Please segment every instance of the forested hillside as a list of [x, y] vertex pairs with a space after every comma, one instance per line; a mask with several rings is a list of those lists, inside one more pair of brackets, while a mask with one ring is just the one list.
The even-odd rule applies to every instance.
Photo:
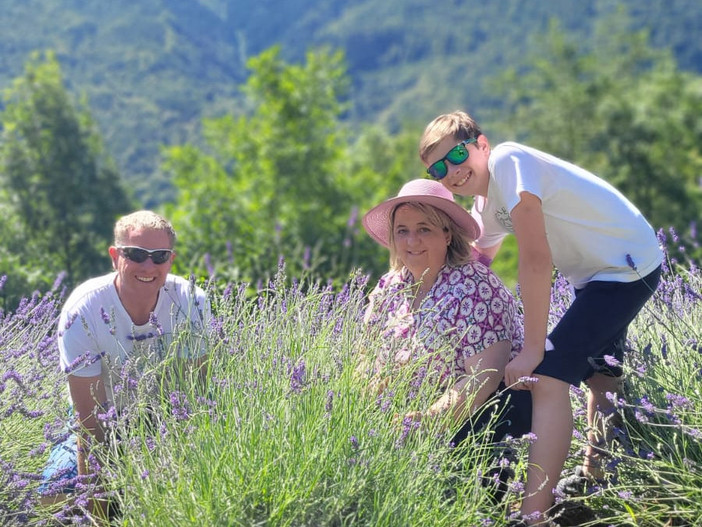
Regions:
[[609, 17], [618, 6], [628, 7], [633, 28], [650, 28], [652, 45], [671, 48], [682, 69], [702, 72], [702, 8], [696, 0], [651, 1], [642, 3], [631, 0], [583, 2], [564, 0], [545, 2], [502, 0], [498, 2], [468, 2], [416, 0], [357, 1], [331, 0], [123, 0], [116, 2], [87, 2], [83, 0], [1, 0], [0, 87], [7, 88], [20, 73], [32, 50], [55, 49], [69, 90], [86, 96], [109, 151], [140, 202], [151, 205], [171, 199], [170, 184], [159, 170], [159, 145], [197, 141], [202, 117], [247, 112], [238, 89], [247, 77], [246, 60], [277, 43], [285, 60], [301, 62], [307, 49], [325, 44], [344, 51], [352, 86], [345, 118], [349, 123], [377, 122], [395, 131], [408, 120], [420, 124], [442, 110], [464, 107], [478, 114], [499, 105], [488, 83], [505, 68], [521, 66], [531, 50], [538, 50], [539, 38], [555, 18], [566, 32], [586, 41], [597, 19]]

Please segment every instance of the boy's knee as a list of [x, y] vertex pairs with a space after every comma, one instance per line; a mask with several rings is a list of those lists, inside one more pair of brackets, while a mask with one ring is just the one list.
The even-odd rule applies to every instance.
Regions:
[[555, 396], [569, 393], [569, 384], [566, 382], [556, 378], [544, 375], [536, 375], [538, 381], [532, 385], [532, 394], [534, 397], [541, 396]]

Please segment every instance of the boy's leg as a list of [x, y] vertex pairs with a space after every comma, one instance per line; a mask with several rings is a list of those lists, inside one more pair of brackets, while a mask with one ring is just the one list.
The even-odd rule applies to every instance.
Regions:
[[587, 435], [588, 439], [582, 471], [583, 475], [599, 481], [605, 477], [603, 462], [606, 452], [603, 448], [609, 446], [614, 438], [614, 429], [622, 425], [621, 418], [617, 412], [614, 405], [607, 397], [607, 393], [617, 393], [621, 398], [623, 370], [621, 366], [608, 366], [603, 355], [612, 355], [620, 365], [624, 362], [625, 345], [628, 326], [645, 304], [656, 289], [660, 279], [660, 268], [639, 281], [622, 286], [622, 290], [617, 296], [625, 302], [628, 300], [628, 306], [622, 304], [622, 313], [627, 312], [623, 307], [628, 307], [628, 321], [619, 334], [614, 338], [610, 347], [592, 363], [596, 366], [594, 374], [585, 380], [588, 387], [587, 417], [588, 427]]
[[610, 444], [613, 439], [613, 426], [622, 426], [614, 405], [606, 396], [607, 392], [621, 394], [621, 377], [616, 377], [600, 373], [596, 373], [586, 381], [589, 387], [587, 412], [588, 430], [587, 434], [588, 440], [583, 467], [583, 474], [598, 480], [604, 479], [603, 458], [603, 451], [599, 447]]
[[[611, 440], [612, 428], [607, 421], [618, 418], [614, 412], [614, 406], [606, 397], [607, 392], [620, 392], [622, 366], [609, 366], [606, 359], [607, 354], [614, 357], [619, 364], [623, 363], [627, 328], [656, 289], [660, 278], [660, 267], [647, 276], [637, 281], [628, 283], [608, 282], [592, 282], [583, 289], [576, 292], [576, 297], [573, 303], [549, 337], [557, 352], [562, 352], [560, 357], [551, 357], [551, 363], [540, 373], [549, 374], [549, 370], [561, 373], [567, 371], [574, 377], [558, 376], [576, 386], [583, 378], [589, 387], [587, 408], [588, 428], [588, 443], [583, 470], [584, 474], [600, 480], [603, 476], [601, 459], [602, 447]], [[583, 369], [583, 356], [586, 360], [587, 367]], [[571, 358], [567, 360], [563, 353], [567, 353]], [[574, 372], [582, 372], [580, 379]], [[537, 372], [542, 368], [543, 364], [537, 368]]]
[[539, 524], [539, 519], [531, 518], [532, 513], [547, 511], [554, 503], [553, 491], [558, 481], [569, 451], [573, 427], [573, 417], [570, 403], [569, 384], [555, 378], [543, 375], [536, 375], [538, 382], [534, 383], [531, 390], [533, 402], [532, 421], [532, 431], [537, 437], [530, 447], [526, 486], [521, 507], [521, 514], [535, 524]]
[[[572, 435], [573, 418], [570, 407], [569, 384], [577, 385], [585, 379], [591, 379], [599, 366], [596, 361], [604, 361], [604, 355], [610, 354], [617, 355], [617, 350], [622, 351], [621, 346], [617, 347], [628, 326], [656, 288], [659, 277], [660, 268], [643, 279], [634, 283], [592, 282], [583, 289], [576, 292], [576, 298], [549, 336], [544, 359], [533, 373], [540, 380], [532, 386], [533, 408], [532, 430], [537, 438], [530, 451], [526, 490], [521, 512], [527, 515], [533, 511], [547, 511], [554, 502], [552, 491], [556, 485], [567, 456]], [[592, 407], [594, 420], [598, 403], [601, 411], [607, 407], [606, 391], [614, 391], [598, 377], [593, 379]]]

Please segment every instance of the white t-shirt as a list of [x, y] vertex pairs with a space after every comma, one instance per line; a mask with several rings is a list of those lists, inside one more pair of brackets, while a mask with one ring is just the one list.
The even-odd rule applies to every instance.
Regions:
[[[66, 373], [81, 377], [102, 376], [108, 401], [121, 410], [123, 400], [118, 394], [125, 391], [123, 373], [128, 373], [133, 376], [135, 371], [141, 372], [174, 354], [180, 357], [195, 358], [206, 354], [207, 338], [211, 315], [210, 308], [203, 290], [183, 278], [169, 274], [164, 285], [159, 292], [158, 300], [150, 321], [143, 325], [135, 325], [120, 301], [114, 284], [116, 272], [85, 281], [70, 294], [61, 312], [58, 328], [58, 341], [60, 356], [60, 368]], [[122, 368], [128, 358], [130, 366], [129, 372], [123, 372]]]
[[482, 235], [476, 243], [478, 247], [485, 248], [493, 246], [503, 239], [506, 234], [514, 232], [510, 213], [520, 200], [520, 193], [525, 191], [535, 195], [541, 200], [547, 237], [555, 267], [578, 289], [593, 280], [626, 282], [638, 280], [653, 271], [662, 263], [662, 254], [655, 232], [637, 208], [609, 183], [581, 168], [538, 150], [508, 141], [492, 149], [488, 164], [490, 175], [487, 199], [477, 195], [471, 213], [482, 226]]

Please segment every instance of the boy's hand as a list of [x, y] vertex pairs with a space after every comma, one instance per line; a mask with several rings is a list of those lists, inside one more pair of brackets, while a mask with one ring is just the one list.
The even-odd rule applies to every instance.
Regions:
[[534, 353], [530, 353], [526, 350], [522, 350], [513, 360], [509, 362], [505, 368], [505, 372], [504, 381], [506, 386], [518, 390], [531, 390], [533, 383], [533, 371], [539, 365], [543, 359], [543, 354]]

